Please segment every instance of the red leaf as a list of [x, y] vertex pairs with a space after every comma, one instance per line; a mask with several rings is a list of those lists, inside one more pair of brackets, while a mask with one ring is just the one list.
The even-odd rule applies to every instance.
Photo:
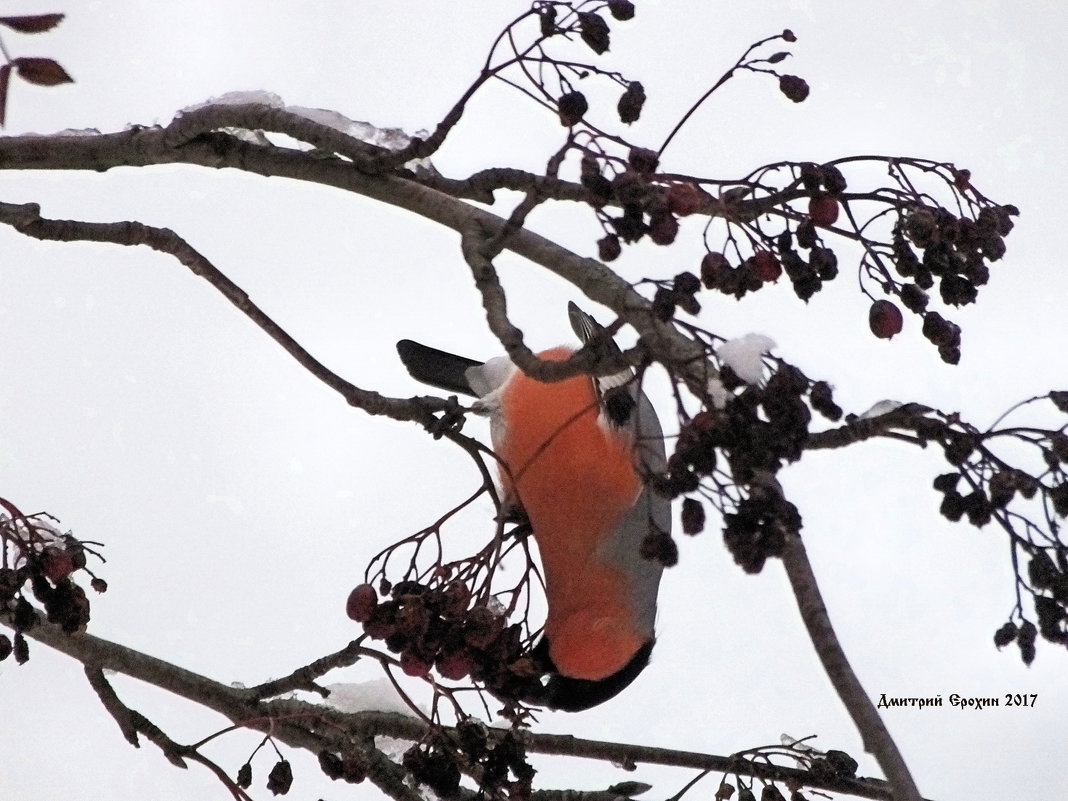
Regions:
[[35, 57], [15, 58], [11, 63], [15, 66], [19, 76], [30, 83], [43, 86], [51, 86], [74, 81], [71, 77], [58, 63], [51, 59]]
[[11, 71], [11, 64], [5, 64], [0, 67], [0, 128], [5, 124], [6, 114], [7, 89]]
[[36, 33], [45, 32], [53, 28], [64, 19], [65, 14], [46, 14], [27, 16], [0, 17], [0, 23], [18, 32], [25, 33]]

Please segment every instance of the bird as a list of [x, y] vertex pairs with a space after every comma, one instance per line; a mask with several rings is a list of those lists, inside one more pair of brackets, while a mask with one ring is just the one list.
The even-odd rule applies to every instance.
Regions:
[[[521, 509], [532, 530], [542, 564], [547, 610], [542, 636], [531, 654], [546, 676], [541, 702], [553, 709], [576, 712], [607, 702], [630, 684], [647, 667], [655, 640], [654, 626], [662, 564], [641, 554], [642, 544], [649, 534], [670, 535], [670, 501], [652, 490], [644, 479], [663, 470], [665, 458], [662, 428], [653, 407], [629, 368], [601, 378], [582, 374], [549, 384], [526, 375], [505, 355], [482, 362], [442, 351], [408, 340], [397, 342], [398, 355], [413, 378], [442, 390], [478, 397], [471, 409], [489, 417], [493, 449], [500, 462], [500, 477], [505, 507]], [[605, 328], [572, 302], [567, 308], [572, 328], [583, 344], [610, 358], [623, 356]], [[570, 347], [555, 347], [537, 354], [542, 360], [563, 361], [576, 351]]]

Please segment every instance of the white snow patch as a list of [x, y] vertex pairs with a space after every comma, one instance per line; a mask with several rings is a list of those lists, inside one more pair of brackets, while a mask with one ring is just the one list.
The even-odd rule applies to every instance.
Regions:
[[[372, 711], [401, 714], [410, 717], [415, 717], [410, 709], [399, 696], [392, 683], [386, 677], [355, 683], [339, 683], [327, 685], [330, 695], [323, 703], [345, 713]], [[392, 760], [399, 760], [411, 745], [411, 741], [385, 736], [376, 736], [375, 745]], [[421, 706], [421, 710], [428, 714], [426, 708]]]
[[713, 402], [713, 406], [717, 409], [724, 409], [728, 401], [732, 395], [725, 387], [722, 382], [717, 376], [709, 379], [707, 386], [707, 391]]
[[60, 137], [84, 137], [101, 136], [101, 130], [94, 128], [85, 128], [83, 129], [64, 129], [56, 132], [53, 136]]
[[248, 104], [263, 105], [276, 108], [284, 108], [286, 103], [276, 94], [261, 90], [252, 90], [248, 91], [232, 91], [182, 108], [178, 113], [179, 115], [214, 105], [244, 105]]
[[286, 106], [287, 111], [343, 133], [365, 142], [393, 151], [401, 150], [410, 144], [412, 137], [399, 128], [379, 128], [367, 122], [353, 120], [334, 110], [293, 106]]
[[883, 400], [876, 403], [866, 411], [859, 415], [859, 419], [866, 419], [878, 417], [900, 408], [903, 404], [900, 402], [892, 400]]
[[399, 696], [393, 684], [385, 677], [356, 683], [338, 683], [327, 685], [326, 689], [330, 691], [330, 695], [323, 703], [345, 713], [373, 711], [403, 714], [409, 717], [414, 717], [412, 711]]
[[[380, 128], [368, 122], [353, 120], [335, 110], [297, 106], [288, 106], [279, 95], [261, 90], [233, 91], [181, 109], [176, 116], [216, 105], [261, 105], [280, 109], [338, 131], [363, 142], [396, 152], [411, 144], [412, 136], [399, 128]], [[227, 132], [258, 144], [271, 144], [261, 132], [242, 131], [228, 127]], [[423, 171], [433, 172], [434, 168], [429, 158], [423, 159], [414, 159], [406, 163], [405, 167], [416, 172]], [[425, 139], [429, 134], [424, 130], [419, 130], [413, 135]]]
[[718, 347], [716, 353], [723, 363], [730, 367], [737, 376], [748, 384], [753, 385], [760, 383], [764, 375], [763, 356], [777, 345], [770, 337], [761, 334], [749, 333], [737, 338], [729, 340]]
[[812, 738], [796, 738], [786, 733], [780, 734], [780, 741], [783, 746], [794, 750], [808, 753], [814, 756], [824, 756], [824, 752], [810, 745], [805, 741]]

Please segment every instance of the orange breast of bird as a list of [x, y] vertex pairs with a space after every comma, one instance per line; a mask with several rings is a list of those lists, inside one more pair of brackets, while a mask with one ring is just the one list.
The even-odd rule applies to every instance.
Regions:
[[[506, 492], [517, 497], [529, 518], [540, 553], [546, 586], [548, 609], [545, 631], [553, 661], [561, 674], [592, 680], [603, 679], [625, 666], [644, 642], [629, 605], [630, 594], [627, 574], [604, 563], [597, 551], [612, 534], [643, 489], [633, 465], [632, 436], [625, 430], [614, 432], [599, 422], [599, 405], [593, 381], [585, 375], [550, 384], [539, 382], [517, 371], [501, 392], [501, 412], [504, 424], [495, 452], [503, 460], [502, 479]], [[572, 352], [566, 347], [541, 352], [542, 359], [563, 360]]]

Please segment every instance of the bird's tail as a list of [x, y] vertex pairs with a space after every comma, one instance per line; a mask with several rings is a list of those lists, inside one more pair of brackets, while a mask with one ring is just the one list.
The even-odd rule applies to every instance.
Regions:
[[401, 360], [412, 377], [425, 384], [450, 392], [478, 397], [472, 388], [466, 374], [470, 368], [482, 366], [482, 362], [453, 354], [423, 345], [414, 341], [405, 339], [397, 342], [396, 347]]

